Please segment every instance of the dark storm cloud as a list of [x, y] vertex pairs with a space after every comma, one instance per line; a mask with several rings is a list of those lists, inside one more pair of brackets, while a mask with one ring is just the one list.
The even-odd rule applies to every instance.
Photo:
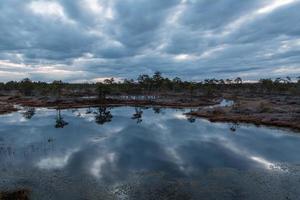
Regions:
[[137, 1], [131, 0], [126, 1], [117, 1], [114, 6], [116, 14], [116, 17], [114, 21], [116, 27], [122, 31], [116, 32], [116, 37], [126, 45], [130, 47], [140, 47], [146, 45], [151, 42], [155, 35], [156, 31], [166, 18], [167, 15], [170, 14], [170, 9], [176, 5], [181, 1], [177, 0], [170, 1], [152, 0], [153, 1], [143, 0]]
[[78, 57], [84, 52], [89, 50], [89, 46], [94, 42], [95, 37], [87, 34], [78, 27], [74, 25], [65, 22], [61, 19], [53, 14], [54, 18], [51, 20], [51, 12], [55, 12], [55, 10], [50, 11], [49, 16], [44, 16], [40, 13], [34, 16], [33, 12], [29, 7], [29, 1], [13, 1], [2, 5], [1, 10], [0, 22], [1, 30], [1, 35], [0, 39], [1, 43], [0, 47], [2, 52], [13, 51], [24, 54], [26, 58], [43, 59], [57, 59], [58, 61], [65, 58], [74, 57]]
[[262, 77], [276, 77], [280, 75], [298, 76], [300, 72], [299, 60], [300, 40], [300, 13], [300, 0], [247, 0], [243, 1], [233, 0], [212, 1], [208, 0], [112, 0], [108, 1], [104, 0], [46, 0], [30, 1], [12, 0], [8, 1], [0, 0], [0, 81], [30, 77], [37, 80], [47, 80], [60, 79], [72, 81], [97, 80], [104, 77], [134, 78], [140, 73], [152, 73], [157, 70], [161, 71], [168, 76], [179, 76], [185, 79], [199, 80], [212, 77], [223, 78], [229, 78], [240, 76], [246, 79], [256, 79]]

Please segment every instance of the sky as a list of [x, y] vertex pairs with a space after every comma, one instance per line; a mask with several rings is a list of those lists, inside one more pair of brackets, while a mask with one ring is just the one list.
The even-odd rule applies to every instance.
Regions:
[[69, 82], [97, 82], [109, 77], [114, 77], [117, 81], [126, 78], [135, 78], [140, 74], [151, 74], [158, 70], [165, 76], [172, 78], [178, 76], [185, 80], [199, 81], [208, 78], [228, 78], [241, 77], [245, 80], [256, 80], [260, 78], [272, 78], [289, 76], [294, 77], [300, 76], [300, 0], [0, 0], [0, 82], [5, 82], [11, 80], [20, 80], [27, 77], [36, 81], [46, 81], [61, 80]]

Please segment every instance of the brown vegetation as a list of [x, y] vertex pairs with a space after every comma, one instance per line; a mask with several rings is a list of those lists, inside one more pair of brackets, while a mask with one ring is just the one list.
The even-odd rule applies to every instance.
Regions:
[[10, 103], [8, 99], [10, 98], [6, 97], [8, 98], [0, 97], [0, 114], [4, 114], [12, 112], [17, 111], [17, 110], [14, 105], [15, 104]]
[[27, 190], [20, 190], [16, 191], [2, 192], [0, 192], [0, 200], [29, 200], [29, 198], [30, 192]]
[[189, 113], [190, 115], [207, 118], [213, 122], [235, 122], [252, 123], [258, 125], [269, 125], [281, 127], [285, 127], [300, 130], [300, 97], [282, 96], [274, 96], [270, 96], [256, 97], [248, 98], [250, 97], [243, 97], [237, 98], [234, 106], [226, 107], [202, 108], [197, 111]]
[[[154, 106], [171, 107], [178, 108], [193, 107], [206, 106], [213, 105], [219, 103], [220, 98], [213, 98], [193, 99], [193, 100], [177, 97], [171, 96], [167, 96], [162, 98], [149, 100], [127, 99], [121, 99], [109, 98], [103, 99], [93, 98], [89, 99], [79, 98], [62, 98], [58, 100], [44, 97], [42, 98], [28, 98], [14, 97], [0, 98], [0, 105], [8, 105], [0, 108], [4, 110], [2, 111], [11, 112], [16, 111], [16, 108], [12, 109], [14, 107], [11, 105], [17, 105], [31, 107], [36, 107], [59, 108], [63, 109], [66, 108], [76, 108], [93, 107], [104, 106], [102, 105], [109, 106]], [[4, 109], [7, 108], [7, 110]]]

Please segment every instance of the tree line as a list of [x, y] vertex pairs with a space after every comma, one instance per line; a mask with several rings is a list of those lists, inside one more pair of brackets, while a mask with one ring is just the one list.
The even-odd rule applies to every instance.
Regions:
[[243, 82], [242, 78], [238, 77], [234, 79], [207, 79], [198, 82], [190, 81], [185, 81], [177, 77], [170, 79], [167, 77], [163, 77], [161, 73], [157, 71], [152, 75], [143, 74], [138, 76], [136, 79], [126, 79], [123, 81], [116, 82], [113, 78], [106, 79], [102, 82], [92, 83], [69, 83], [58, 80], [56, 80], [51, 83], [37, 81], [36, 82], [26, 78], [20, 81], [11, 81], [4, 83], [0, 82], [0, 94], [5, 95], [12, 93], [27, 96], [54, 96], [58, 97], [65, 96], [73, 96], [96, 95], [100, 98], [106, 98], [107, 95], [120, 95], [124, 94], [133, 95], [149, 95], [172, 94], [181, 93], [188, 94], [191, 96], [200, 92], [204, 95], [212, 95], [216, 93], [228, 90], [229, 91], [244, 91], [264, 93], [277, 92], [289, 92], [295, 94], [299, 94], [300, 88], [300, 77], [298, 77], [297, 82], [293, 82], [290, 77], [271, 79], [260, 79], [258, 82], [252, 83]]

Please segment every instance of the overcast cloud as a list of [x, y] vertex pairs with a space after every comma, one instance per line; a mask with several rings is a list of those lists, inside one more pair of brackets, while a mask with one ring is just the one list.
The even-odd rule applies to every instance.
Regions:
[[266, 77], [290, 76], [295, 77], [300, 76], [300, 0], [146, 0], [14, 0], [0, 0], [0, 81], [17, 80], [28, 77], [34, 80], [49, 81], [60, 79], [66, 81], [78, 82], [83, 81], [96, 81], [106, 77], [125, 78], [135, 78], [140, 74], [146, 73], [150, 74], [158, 70], [167, 76], [172, 77], [178, 76], [188, 80], [201, 80], [207, 78], [231, 78], [239, 76], [251, 80]]

